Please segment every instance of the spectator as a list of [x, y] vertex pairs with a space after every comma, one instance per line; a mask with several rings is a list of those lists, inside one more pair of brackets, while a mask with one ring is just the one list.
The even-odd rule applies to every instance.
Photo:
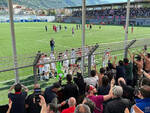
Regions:
[[60, 83], [57, 82], [55, 83], [51, 86], [46, 88], [45, 92], [44, 93], [44, 97], [47, 104], [52, 103], [58, 104], [57, 103], [57, 97], [56, 93], [57, 93], [60, 87]]
[[108, 67], [106, 67], [107, 72], [106, 75], [108, 76], [109, 80], [110, 83], [113, 77], [114, 79], [116, 76], [116, 71], [113, 67], [113, 65], [110, 61], [112, 57], [110, 55], [108, 62]]
[[93, 113], [96, 106], [94, 102], [88, 98], [86, 98], [88, 97], [84, 98], [83, 102], [81, 103], [87, 105], [90, 109], [91, 113]]
[[76, 99], [74, 97], [70, 97], [68, 101], [69, 108], [63, 110], [62, 113], [73, 113], [75, 110], [76, 103]]
[[[109, 9], [93, 10], [86, 10], [86, 14], [89, 18], [93, 17], [92, 18], [96, 17], [95, 18], [99, 17], [97, 18], [101, 17], [112, 16], [119, 18], [123, 18], [122, 17], [124, 18], [126, 15], [126, 8], [116, 8], [118, 9], [112, 8], [114, 9]], [[131, 8], [130, 9], [130, 17], [133, 18], [138, 18], [136, 17], [141, 18], [145, 18], [150, 17], [150, 8], [140, 8], [142, 7], [138, 8], [133, 8], [135, 7]], [[82, 12], [80, 11], [73, 11], [72, 14], [73, 17], [80, 17], [82, 16]]]
[[105, 109], [104, 113], [124, 113], [125, 109], [128, 108], [129, 108], [130, 104], [129, 100], [125, 99], [123, 99], [121, 98], [123, 93], [123, 91], [122, 87], [118, 86], [114, 86], [112, 89], [112, 94], [113, 94], [112, 98], [114, 98], [109, 102], [108, 102], [105, 108]]
[[[145, 85], [141, 87], [140, 90], [139, 94], [139, 98], [142, 98], [140, 99], [136, 99], [136, 106], [145, 113], [150, 113], [150, 86], [146, 85]], [[131, 109], [131, 113], [134, 113], [134, 111], [132, 107]]]
[[134, 58], [134, 54], [131, 54], [129, 50], [128, 52], [130, 56], [133, 61], [131, 62], [134, 62], [136, 64], [137, 70], [136, 77], [137, 75], [136, 79], [137, 77], [137, 85], [141, 85], [139, 84], [142, 79], [143, 75], [142, 71], [141, 71], [143, 68], [143, 60], [141, 56], [139, 55], [138, 54], [135, 58], [137, 59], [135, 61]]
[[85, 94], [86, 83], [84, 83], [84, 79], [82, 75], [80, 75], [82, 74], [77, 72], [77, 79], [75, 76], [74, 81], [77, 86], [78, 86], [79, 90], [79, 95], [81, 96]]
[[149, 69], [150, 65], [150, 53], [147, 53], [146, 57], [143, 53], [140, 53], [140, 55], [144, 58], [145, 62], [145, 65], [144, 70], [148, 73], [150, 73], [150, 67]]
[[92, 100], [95, 104], [96, 106], [94, 110], [94, 113], [103, 113], [103, 105], [102, 104], [103, 102], [108, 100], [111, 99], [111, 91], [110, 89], [110, 93], [107, 95], [102, 96], [102, 95], [95, 96], [94, 94], [97, 92], [96, 88], [91, 85], [87, 87], [87, 97]]
[[150, 86], [150, 79], [148, 78], [143, 78], [140, 84], [142, 84], [140, 86], [146, 85]]
[[51, 102], [48, 106], [48, 110], [49, 112], [47, 113], [60, 113], [58, 109], [57, 105], [56, 105], [52, 103]]
[[[26, 105], [27, 113], [40, 113], [41, 109], [41, 107], [38, 102], [37, 104], [35, 101], [35, 92], [34, 92], [28, 96], [25, 102], [26, 102]], [[34, 87], [34, 89], [40, 88], [40, 85], [39, 84], [35, 84]]]
[[117, 66], [116, 63], [115, 63], [117, 59], [117, 56], [114, 57], [113, 65], [116, 70], [116, 78], [115, 76], [116, 83], [117, 85], [118, 78], [123, 77], [124, 79], [125, 75], [125, 68], [122, 60], [119, 61]]
[[141, 70], [141, 71], [144, 75], [146, 77], [149, 79], [150, 79], [150, 74], [149, 74], [142, 69]]
[[90, 109], [87, 105], [83, 104], [81, 104], [77, 106], [75, 110], [75, 113], [91, 113], [90, 110]]
[[122, 77], [118, 79], [118, 85], [122, 87], [123, 89], [123, 96], [121, 97], [126, 98], [130, 100], [132, 104], [135, 104], [134, 100], [135, 94], [135, 89], [131, 86], [127, 85], [125, 79], [124, 81], [124, 77], [123, 79]]
[[128, 52], [129, 54], [134, 63], [137, 65], [138, 71], [137, 69], [138, 78], [141, 79], [142, 75], [141, 69], [143, 69], [143, 60], [141, 56], [139, 55], [138, 54], [135, 58], [137, 59], [135, 61], [134, 58], [134, 54], [131, 54], [129, 50]]
[[110, 91], [110, 87], [109, 78], [105, 75], [104, 77], [103, 75], [102, 82], [102, 86], [98, 88], [98, 95], [107, 95], [109, 92]]
[[99, 80], [98, 81], [99, 88], [102, 84], [102, 79], [105, 73], [105, 69], [104, 68], [100, 68], [100, 74], [98, 76]]
[[91, 77], [85, 78], [84, 81], [86, 84], [87, 85], [93, 85], [95, 88], [97, 86], [98, 80], [98, 75], [97, 77], [96, 72], [97, 71], [93, 70], [91, 72]]
[[[28, 90], [29, 89], [25, 87], [25, 86], [18, 83], [12, 86], [11, 87], [8, 92], [8, 97], [12, 102], [12, 104], [11, 113], [25, 113], [26, 112], [25, 107], [25, 99], [27, 95]], [[11, 93], [11, 92], [14, 88], [15, 92], [16, 93]], [[23, 88], [25, 92], [22, 92], [22, 90]]]
[[124, 58], [124, 62], [125, 72], [125, 77], [127, 84], [128, 85], [134, 86], [133, 85], [133, 71], [132, 73], [133, 69], [133, 63], [131, 62], [129, 62], [128, 58]]
[[69, 99], [71, 97], [73, 97], [77, 99], [79, 95], [79, 90], [77, 85], [72, 82], [72, 75], [68, 74], [67, 74], [66, 78], [67, 80], [67, 84], [65, 84], [63, 90], [64, 100]]

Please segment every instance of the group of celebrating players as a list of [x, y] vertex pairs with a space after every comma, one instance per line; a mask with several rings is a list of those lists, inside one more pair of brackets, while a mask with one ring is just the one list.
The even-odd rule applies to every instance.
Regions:
[[[81, 65], [82, 49], [80, 48], [76, 49], [72, 48], [74, 49], [71, 49], [71, 51], [67, 50], [66, 51], [62, 53], [62, 52], [57, 55], [56, 52], [52, 51], [51, 52], [49, 56], [43, 53], [41, 55], [38, 66], [37, 66], [39, 71], [38, 71], [40, 76], [40, 80], [43, 81], [43, 80], [47, 80], [51, 77], [52, 77], [56, 78], [55, 77], [59, 78], [60, 77], [64, 77], [68, 74], [72, 74], [72, 75], [77, 71], [81, 71], [80, 69]], [[85, 55], [89, 54], [88, 53], [92, 47], [93, 46], [86, 46], [85, 49]], [[92, 55], [91, 60], [92, 66], [96, 65], [95, 64], [95, 57], [96, 56]], [[85, 58], [87, 61], [88, 57], [88, 56], [87, 56]]]

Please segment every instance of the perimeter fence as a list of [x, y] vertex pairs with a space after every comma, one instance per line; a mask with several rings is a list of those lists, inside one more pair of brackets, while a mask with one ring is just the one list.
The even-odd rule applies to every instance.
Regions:
[[[81, 53], [84, 53], [83, 55], [85, 58], [85, 71], [84, 75], [87, 76], [88, 76], [92, 66], [92, 62], [91, 60], [93, 57], [94, 55], [95, 61], [96, 66], [97, 64], [97, 69], [98, 69], [103, 66], [103, 59], [105, 56], [107, 51], [108, 52], [109, 52], [111, 56], [117, 56], [118, 60], [123, 59], [124, 57], [124, 53], [125, 49], [130, 49], [130, 51], [135, 52], [138, 50], [142, 50], [145, 46], [145, 49], [147, 46], [148, 50], [146, 51], [149, 51], [150, 42], [150, 38], [144, 38], [146, 39], [128, 40], [127, 43], [127, 48], [124, 48], [124, 41], [108, 43], [104, 43], [92, 45], [89, 45], [87, 48], [86, 46], [84, 52], [82, 52], [82, 49], [80, 48], [75, 48], [74, 51], [76, 52], [76, 56], [75, 57], [71, 57], [71, 50], [68, 49], [67, 54], [68, 52], [68, 57], [66, 58], [59, 58], [60, 54], [66, 53], [66, 51], [57, 51], [54, 53], [55, 59], [47, 61], [47, 62], [38, 63], [39, 57], [42, 53], [42, 51], [40, 52], [35, 53], [26, 55], [17, 55], [17, 67], [14, 67], [14, 60], [12, 56], [4, 57], [0, 57], [0, 91], [2, 96], [0, 98], [0, 105], [9, 103], [8, 102], [8, 100], [7, 93], [9, 88], [14, 84], [15, 80], [14, 70], [17, 69], [18, 69], [19, 75], [19, 79], [21, 83], [25, 85], [30, 89], [30, 93], [31, 93], [34, 83], [36, 82], [40, 83], [42, 88], [44, 88], [56, 81], [58, 80], [56, 79], [50, 78], [50, 80], [46, 82], [47, 81], [39, 81], [38, 76], [38, 70], [37, 65], [44, 64], [56, 63], [56, 62], [69, 60], [69, 63], [71, 59], [78, 59], [81, 57]], [[51, 53], [50, 52], [46, 52], [47, 56], [50, 56]]]

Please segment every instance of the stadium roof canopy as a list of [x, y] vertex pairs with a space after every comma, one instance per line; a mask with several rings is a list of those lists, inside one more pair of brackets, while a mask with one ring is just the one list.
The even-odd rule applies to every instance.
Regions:
[[[127, 4], [127, 2], [122, 2], [120, 3], [110, 3], [106, 4], [94, 5], [89, 5], [85, 7], [87, 8], [92, 8], [105, 7], [118, 6], [126, 6]], [[131, 5], [138, 5], [141, 4], [139, 5], [144, 4], [150, 3], [150, 1], [135, 1], [131, 2]], [[81, 6], [76, 6], [72, 7], [64, 7], [67, 9], [79, 9], [83, 7]]]

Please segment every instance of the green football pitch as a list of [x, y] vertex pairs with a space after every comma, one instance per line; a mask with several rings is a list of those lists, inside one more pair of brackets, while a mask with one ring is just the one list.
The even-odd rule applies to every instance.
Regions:
[[[55, 43], [55, 49], [61, 51], [69, 48], [80, 47], [81, 47], [81, 29], [79, 30], [75, 30], [75, 35], [73, 38], [72, 33], [72, 27], [76, 28], [76, 24], [61, 24], [63, 28], [62, 31], [55, 33], [52, 29], [53, 24], [57, 25], [61, 25], [60, 24], [54, 23], [15, 23], [16, 44], [17, 50], [17, 54], [32, 54], [38, 51], [38, 50], [45, 51], [50, 51], [49, 44], [49, 40], [54, 37]], [[93, 25], [93, 29], [91, 30], [90, 30], [86, 28], [86, 36], [85, 41], [86, 45], [91, 45], [97, 43], [107, 43], [120, 41], [124, 40], [125, 35], [124, 31], [123, 26], [103, 26], [100, 30], [98, 25]], [[12, 56], [12, 45], [11, 41], [10, 28], [9, 24], [5, 23], [1, 23], [3, 24], [0, 24], [0, 48], [1, 52], [0, 56]], [[148, 27], [134, 27], [134, 33], [131, 33], [131, 27], [129, 27], [129, 40], [136, 38], [149, 38], [150, 36], [150, 28]], [[48, 27], [48, 32], [45, 31], [45, 25], [49, 26]], [[63, 30], [65, 25], [68, 27], [67, 31]]]
[[[55, 41], [55, 50], [58, 51], [63, 51], [67, 49], [82, 47], [81, 46], [82, 33], [81, 29], [77, 30], [76, 31], [76, 24], [69, 24], [49, 23], [15, 23], [15, 24], [16, 46], [18, 55], [22, 55], [26, 54], [30, 56], [37, 53], [37, 51], [46, 52], [50, 51], [49, 42], [49, 41], [52, 37]], [[99, 25], [93, 25], [92, 29], [90, 31], [86, 26], [85, 44], [88, 45], [93, 45], [97, 43], [99, 44], [102, 43], [109, 43], [114, 42], [123, 41], [125, 37], [125, 32], [123, 26], [107, 26], [105, 25], [101, 26], [101, 29], [99, 29]], [[12, 56], [12, 45], [11, 40], [10, 25], [7, 23], [1, 23], [0, 26], [0, 57]], [[7, 96], [8, 86], [13, 84], [12, 83], [14, 82], [4, 82], [8, 80], [14, 79], [14, 75], [13, 71], [9, 72], [0, 73], [0, 93], [5, 96], [1, 97], [0, 98], [0, 104], [6, 104], [8, 101]], [[141, 38], [150, 38], [150, 27], [134, 27], [134, 31], [135, 32], [131, 33], [131, 27], [129, 27], [129, 36], [128, 38], [129, 40]], [[31, 74], [32, 70], [32, 69], [27, 68], [20, 71], [21, 74], [19, 76], [23, 77]], [[54, 24], [56, 25], [60, 25], [62, 26], [62, 30], [56, 33], [52, 30]], [[76, 35], [72, 36], [72, 27], [74, 27], [75, 29], [75, 34]], [[45, 31], [45, 25], [49, 26], [48, 27], [48, 32]], [[28, 78], [29, 77], [23, 79], [30, 79], [28, 80], [34, 79], [30, 77]], [[64, 26], [67, 26], [67, 31], [65, 31]], [[32, 82], [28, 85], [32, 85], [33, 83]], [[43, 87], [44, 87], [48, 84], [44, 84]]]

